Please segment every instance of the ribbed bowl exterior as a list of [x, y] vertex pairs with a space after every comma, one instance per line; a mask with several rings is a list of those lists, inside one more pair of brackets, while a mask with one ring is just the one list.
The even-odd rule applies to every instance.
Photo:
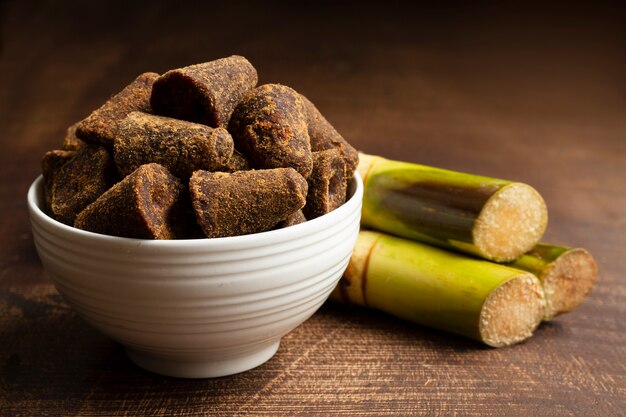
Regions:
[[43, 201], [43, 182], [41, 177], [35, 180], [28, 193], [29, 208], [35, 245], [45, 270], [64, 299], [88, 322], [103, 333], [125, 345], [131, 358], [141, 365], [156, 372], [185, 377], [217, 376], [241, 371], [260, 364], [271, 357], [278, 347], [280, 338], [312, 315], [327, 298], [346, 268], [358, 234], [363, 187], [358, 175], [351, 185], [351, 197], [344, 205], [329, 214], [296, 226], [257, 234], [225, 238], [161, 241], [120, 238], [96, 234], [69, 227], [50, 218], [41, 209]]

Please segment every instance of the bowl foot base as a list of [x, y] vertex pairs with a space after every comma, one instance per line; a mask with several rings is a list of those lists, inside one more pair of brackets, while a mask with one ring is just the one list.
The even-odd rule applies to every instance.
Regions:
[[175, 357], [155, 354], [131, 348], [126, 348], [127, 355], [135, 364], [144, 369], [158, 374], [175, 377], [184, 378], [206, 378], [226, 376], [242, 372], [259, 366], [267, 361], [274, 356], [280, 344], [280, 340], [263, 345], [258, 349], [246, 352], [240, 355], [224, 359], [212, 359], [204, 360], [200, 358], [195, 358]]

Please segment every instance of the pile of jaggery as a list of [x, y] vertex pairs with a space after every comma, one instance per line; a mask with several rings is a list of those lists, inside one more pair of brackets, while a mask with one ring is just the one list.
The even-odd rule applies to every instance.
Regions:
[[258, 85], [257, 71], [243, 56], [230, 57], [172, 70], [164, 74], [144, 73], [83, 120], [69, 128], [61, 149], [47, 152], [42, 161], [46, 211], [54, 219], [77, 228], [103, 234], [142, 239], [178, 239], [243, 235], [294, 225], [330, 212], [344, 203], [348, 186], [358, 162], [358, 154], [331, 125], [308, 99], [291, 88], [280, 84]]

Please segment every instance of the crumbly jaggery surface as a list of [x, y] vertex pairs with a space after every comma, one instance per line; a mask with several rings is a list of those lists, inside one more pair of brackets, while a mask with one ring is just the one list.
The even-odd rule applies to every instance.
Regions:
[[62, 149], [66, 151], [76, 151], [82, 147], [85, 146], [85, 142], [80, 139], [76, 136], [76, 132], [79, 122], [72, 125], [67, 129], [66, 134], [63, 141]]
[[42, 160], [42, 172], [44, 180], [44, 200], [46, 213], [51, 214], [52, 189], [56, 175], [62, 166], [64, 165], [72, 159], [76, 153], [75, 151], [59, 150], [53, 150], [46, 152]]
[[154, 84], [150, 101], [155, 113], [162, 115], [204, 124], [213, 127], [222, 127], [226, 128], [234, 108], [249, 90], [255, 87], [258, 80], [257, 72], [247, 59], [241, 56], [233, 56], [225, 58], [172, 70], [165, 73]]
[[347, 188], [346, 169], [346, 163], [339, 149], [334, 148], [322, 151], [313, 152], [313, 169], [311, 175], [307, 180], [308, 184], [308, 188], [307, 203], [303, 210], [306, 218], [311, 219], [315, 218], [330, 212], [342, 205], [346, 199]]
[[249, 162], [245, 156], [239, 152], [240, 151], [235, 150], [232, 156], [224, 167], [223, 167], [222, 171], [231, 172], [250, 170], [251, 168]]
[[180, 202], [185, 193], [185, 188], [178, 178], [174, 177], [167, 169], [157, 163], [149, 163], [141, 166], [110, 189], [82, 211], [76, 219], [74, 226], [81, 229], [97, 233], [123, 237], [146, 239], [172, 239], [178, 237], [181, 229], [181, 213], [176, 211], [185, 203]]
[[289, 227], [292, 226], [306, 222], [307, 220], [302, 210], [298, 210], [292, 214], [283, 221], [279, 223], [276, 227], [276, 229]]
[[117, 133], [114, 146], [114, 159], [119, 172], [122, 176], [126, 176], [142, 165], [154, 162], [164, 166], [174, 175], [182, 179], [188, 179], [193, 172], [199, 169], [211, 171], [223, 169], [229, 162], [233, 154], [234, 146], [231, 135], [223, 128], [214, 129], [201, 124], [139, 112], [132, 112], [118, 123]]
[[312, 151], [320, 151], [328, 149], [338, 149], [345, 161], [347, 170], [346, 176], [349, 181], [358, 165], [358, 151], [348, 143], [326, 119], [309, 99], [301, 95], [305, 111], [306, 120]]
[[85, 142], [102, 144], [111, 150], [114, 142], [116, 125], [118, 121], [126, 117], [130, 112], [137, 111], [151, 113], [150, 98], [152, 86], [159, 76], [159, 74], [148, 72], [140, 75], [130, 84], [119, 93], [112, 97], [98, 109], [94, 111], [85, 119], [78, 123], [76, 133], [77, 137]]
[[114, 165], [110, 153], [101, 145], [88, 145], [80, 149], [69, 161], [62, 165], [54, 177], [51, 190], [50, 211], [55, 219], [65, 224], [72, 225], [78, 213], [109, 189], [115, 180]]
[[221, 237], [242, 235], [265, 231], [270, 229], [304, 206], [308, 187], [305, 179], [292, 168], [275, 168], [277, 169], [242, 171], [232, 173], [197, 171], [191, 177], [189, 187], [193, 205], [198, 222], [207, 237]]
[[231, 118], [229, 129], [235, 141], [235, 146], [243, 152], [255, 168], [267, 168], [292, 167], [306, 178], [310, 175], [312, 168], [312, 160], [311, 149], [302, 99], [296, 91], [286, 86], [278, 84], [265, 84], [249, 92], [237, 106]]
[[234, 56], [172, 70], [162, 75], [150, 72], [144, 73], [83, 120], [69, 127], [60, 150], [48, 152], [43, 161], [45, 207], [50, 216], [64, 223], [95, 232], [118, 236], [152, 239], [215, 237], [242, 235], [295, 225], [332, 211], [345, 201], [347, 184], [358, 162], [358, 154], [325, 119], [310, 101], [291, 88], [280, 84], [268, 84], [256, 87], [258, 76], [256, 70], [245, 57]]

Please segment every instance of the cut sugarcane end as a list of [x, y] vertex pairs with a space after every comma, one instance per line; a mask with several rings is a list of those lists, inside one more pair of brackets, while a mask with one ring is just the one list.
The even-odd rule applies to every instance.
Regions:
[[515, 277], [507, 281], [491, 292], [484, 303], [480, 313], [479, 330], [481, 340], [486, 344], [493, 347], [501, 347], [518, 343], [529, 338], [543, 319], [545, 311], [545, 299], [541, 284], [537, 278], [528, 272]]
[[546, 228], [548, 217], [546, 204], [540, 194], [531, 186], [521, 183], [512, 183], [503, 187], [491, 196], [482, 209], [473, 228], [473, 236], [474, 244], [483, 256], [489, 259], [501, 262], [511, 261], [533, 248], [541, 238]]
[[559, 257], [550, 266], [541, 278], [544, 291], [546, 295], [547, 304], [546, 313], [544, 320], [551, 320], [554, 316], [574, 310], [586, 297], [590, 292], [595, 284], [597, 273], [597, 267], [595, 261], [589, 252], [581, 248], [576, 248], [568, 251]]

